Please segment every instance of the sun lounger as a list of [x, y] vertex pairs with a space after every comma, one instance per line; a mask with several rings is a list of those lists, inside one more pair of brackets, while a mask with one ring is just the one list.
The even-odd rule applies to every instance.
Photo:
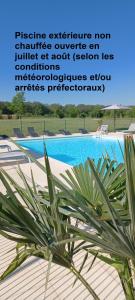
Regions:
[[128, 129], [129, 130], [125, 130], [122, 132], [127, 133], [135, 133], [135, 123], [131, 123]]
[[14, 135], [19, 138], [24, 138], [24, 136], [20, 129], [21, 128], [13, 128]]
[[28, 132], [31, 137], [38, 137], [38, 135], [36, 131], [35, 133], [34, 127], [28, 127]]
[[97, 129], [97, 133], [104, 134], [108, 133], [108, 125], [104, 124], [102, 125]]
[[45, 130], [44, 133], [45, 135], [50, 136], [55, 136], [55, 133], [52, 132], [48, 130]]
[[4, 139], [8, 139], [10, 137], [4, 134], [2, 135], [0, 135], [0, 140]]
[[71, 132], [63, 129], [60, 129], [59, 132], [64, 135], [71, 135]]
[[11, 151], [11, 147], [9, 145], [5, 144], [1, 145], [0, 144], [0, 149], [6, 149], [7, 147], [8, 152]]
[[2, 159], [2, 163], [3, 161], [7, 162], [9, 160], [24, 159], [28, 159], [30, 163], [30, 160], [28, 156], [26, 155], [27, 154], [21, 151], [15, 150], [16, 151], [12, 151], [0, 153], [0, 162]]
[[87, 134], [89, 132], [84, 128], [79, 128], [79, 132], [83, 134]]

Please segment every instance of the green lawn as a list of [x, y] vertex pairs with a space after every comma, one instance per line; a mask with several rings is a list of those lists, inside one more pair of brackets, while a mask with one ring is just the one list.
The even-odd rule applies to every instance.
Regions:
[[[13, 128], [16, 127], [22, 128], [23, 133], [27, 136], [27, 127], [34, 127], [36, 131], [40, 134], [42, 134], [44, 130], [44, 128], [52, 131], [56, 133], [58, 132], [58, 130], [66, 127], [66, 129], [72, 132], [78, 132], [78, 128], [84, 128], [84, 124], [85, 128], [89, 131], [96, 131], [96, 130], [99, 125], [99, 119], [87, 118], [85, 120], [85, 124], [84, 123], [84, 119], [78, 118], [68, 118], [64, 119], [52, 118], [26, 118], [22, 119], [22, 122], [19, 120], [0, 120], [0, 134], [6, 134], [10, 136], [13, 136]], [[120, 130], [128, 128], [130, 123], [134, 122], [135, 124], [135, 118], [133, 119], [122, 118], [120, 119], [116, 119], [116, 130]], [[104, 124], [108, 124], [109, 126], [109, 130], [113, 132], [113, 119], [103, 119], [102, 122]]]

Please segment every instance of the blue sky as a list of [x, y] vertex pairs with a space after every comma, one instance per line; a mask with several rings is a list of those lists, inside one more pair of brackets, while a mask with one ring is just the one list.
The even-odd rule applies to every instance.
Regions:
[[115, 61], [110, 61], [97, 63], [91, 62], [81, 62], [76, 64], [70, 63], [65, 63], [62, 73], [73, 74], [81, 73], [84, 74], [93, 74], [97, 72], [104, 74], [112, 74], [112, 81], [107, 83], [105, 93], [85, 92], [72, 92], [63, 93], [55, 92], [48, 94], [45, 92], [29, 92], [25, 93], [26, 99], [32, 101], [41, 101], [45, 103], [76, 103], [103, 104], [107, 105], [117, 103], [126, 104], [135, 104], [135, 94], [134, 90], [135, 82], [135, 0], [85, 0], [81, 1], [77, 0], [70, 0], [66, 1], [58, 0], [40, 0], [36, 1], [28, 0], [19, 1], [15, 0], [3, 0], [0, 5], [0, 46], [1, 50], [0, 59], [0, 101], [5, 100], [11, 100], [15, 94], [14, 87], [15, 84], [14, 79], [15, 70], [14, 72], [14, 31], [33, 32], [72, 32], [88, 32], [92, 33], [99, 32], [104, 32], [111, 33], [112, 37], [111, 41], [102, 41], [103, 51], [115, 54]]

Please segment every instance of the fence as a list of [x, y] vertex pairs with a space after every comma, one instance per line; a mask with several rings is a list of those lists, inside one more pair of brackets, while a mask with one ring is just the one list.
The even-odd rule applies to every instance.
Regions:
[[[40, 118], [21, 118], [23, 119], [13, 120], [0, 120], [0, 134], [6, 134], [10, 136], [13, 136], [13, 128], [17, 128], [16, 127], [20, 128], [24, 135], [28, 135], [27, 127], [34, 127], [36, 132], [40, 135], [42, 135], [45, 130], [49, 130], [54, 132], [55, 133], [59, 133], [59, 129], [64, 129], [69, 131], [72, 133], [78, 132], [79, 127], [80, 128], [85, 128], [89, 131], [91, 132], [96, 131], [99, 126], [100, 123], [109, 125], [109, 130], [113, 132], [113, 123], [114, 123], [113, 119], [105, 119], [84, 118], [86, 119], [80, 118], [68, 118], [64, 119], [52, 118], [44, 118], [46, 119]], [[123, 118], [117, 118], [115, 122], [116, 130], [120, 130], [129, 128], [130, 123], [135, 123], [135, 118], [129, 118], [131, 119]]]

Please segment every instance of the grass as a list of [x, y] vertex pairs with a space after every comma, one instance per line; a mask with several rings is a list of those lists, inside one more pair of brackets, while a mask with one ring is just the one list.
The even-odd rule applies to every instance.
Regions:
[[[44, 129], [52, 131], [56, 133], [61, 129], [63, 128], [68, 130], [72, 132], [78, 132], [78, 128], [84, 128], [84, 127], [90, 131], [96, 131], [97, 127], [99, 126], [99, 122], [101, 119], [86, 118], [85, 120], [80, 118], [68, 118], [64, 119], [52, 118], [46, 118], [36, 117], [34, 118], [23, 118], [22, 121], [18, 120], [0, 120], [0, 134], [5, 134], [11, 136], [13, 136], [13, 128], [16, 127], [22, 128], [23, 133], [27, 136], [27, 127], [34, 127], [36, 131], [40, 134], [43, 134]], [[115, 121], [117, 131], [118, 130], [126, 129], [129, 127], [130, 123], [135, 122], [135, 118], [120, 118]], [[113, 132], [113, 119], [105, 119], [106, 118], [102, 119], [102, 124], [108, 124], [109, 126], [109, 130]]]

